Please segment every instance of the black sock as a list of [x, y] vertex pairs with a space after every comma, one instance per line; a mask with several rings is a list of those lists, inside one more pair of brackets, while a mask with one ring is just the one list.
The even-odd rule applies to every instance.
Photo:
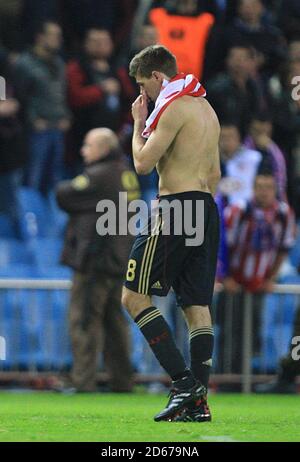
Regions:
[[214, 340], [213, 331], [213, 327], [201, 327], [190, 332], [190, 345], [191, 365], [191, 369], [195, 378], [199, 381], [208, 389], [209, 376], [212, 364], [212, 357]]
[[170, 376], [173, 381], [178, 380], [191, 375], [191, 373], [187, 368], [186, 364], [174, 341], [172, 333], [167, 323], [157, 308], [153, 307], [150, 307], [146, 309], [135, 318], [135, 321], [143, 334], [156, 357], [161, 365]]

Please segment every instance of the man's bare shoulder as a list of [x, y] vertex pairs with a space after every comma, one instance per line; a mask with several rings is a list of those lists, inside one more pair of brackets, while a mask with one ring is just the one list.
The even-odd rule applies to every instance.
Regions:
[[197, 120], [197, 124], [201, 124], [201, 121], [205, 121], [209, 120], [214, 124], [215, 129], [219, 128], [219, 122], [215, 112], [212, 107], [206, 99], [201, 97], [197, 98], [189, 96], [184, 96], [174, 100], [165, 110], [162, 115], [160, 121], [161, 126], [166, 125], [178, 128], [182, 126], [188, 121], [192, 119]]
[[171, 127], [175, 128], [176, 126], [177, 130], [180, 126], [182, 126], [185, 120], [186, 112], [185, 106], [182, 101], [179, 100], [183, 98], [180, 98], [175, 100], [170, 104], [168, 106], [163, 112], [159, 120], [158, 126], [163, 127]]
[[190, 99], [186, 99], [186, 97], [181, 97], [176, 99], [170, 104], [168, 106], [164, 111], [161, 117], [160, 122], [161, 120], [161, 125], [166, 124], [177, 127], [182, 126], [192, 113], [193, 111]]
[[182, 97], [176, 99], [169, 104], [165, 110], [164, 109], [163, 115], [168, 118], [174, 118], [175, 115], [183, 115], [185, 111], [185, 106], [186, 106], [182, 100], [184, 99]]
[[217, 117], [216, 116], [215, 112], [210, 104], [205, 97], [195, 97], [186, 95], [179, 98], [173, 101], [169, 108], [172, 106], [174, 113], [181, 113], [181, 115], [189, 115], [195, 112], [200, 111], [204, 113], [213, 117]]

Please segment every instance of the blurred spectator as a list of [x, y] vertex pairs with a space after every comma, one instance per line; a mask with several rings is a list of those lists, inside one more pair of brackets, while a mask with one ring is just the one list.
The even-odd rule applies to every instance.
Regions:
[[251, 119], [256, 112], [265, 109], [266, 105], [264, 90], [259, 81], [253, 78], [256, 72], [256, 62], [254, 52], [249, 48], [245, 47], [235, 46], [229, 50], [226, 62], [227, 72], [220, 74], [212, 80], [206, 86], [208, 100], [214, 108], [221, 122], [227, 119], [231, 119], [239, 121], [239, 126], [243, 136], [245, 135]]
[[116, 54], [120, 51], [130, 34], [133, 19], [138, 0], [80, 0], [64, 0], [60, 6], [62, 20], [65, 36], [67, 48], [74, 52], [78, 51], [83, 40], [88, 30], [93, 29], [104, 29], [109, 31], [112, 37]]
[[[135, 55], [145, 48], [149, 46], [156, 45], [158, 42], [158, 32], [155, 26], [151, 24], [144, 24], [139, 28], [135, 37], [126, 63], [126, 67], [129, 68], [129, 64]], [[136, 79], [132, 78], [131, 79], [136, 91], [136, 97], [140, 92], [140, 86], [136, 83]]]
[[155, 26], [154, 26], [150, 24], [146, 24], [141, 26], [138, 32], [135, 42], [134, 50], [132, 54], [134, 55], [143, 49], [149, 46], [154, 45], [158, 43], [158, 32]]
[[215, 16], [216, 16], [219, 9], [219, 5], [223, 0], [165, 0], [167, 1], [155, 2], [158, 4], [156, 6], [163, 6], [171, 12], [169, 13], [182, 15], [184, 16], [197, 15], [204, 12], [208, 12]]
[[235, 46], [241, 45], [255, 48], [258, 55], [259, 66], [268, 76], [275, 72], [285, 58], [286, 50], [286, 46], [284, 38], [279, 29], [263, 21], [264, 9], [264, 5], [262, 0], [238, 0], [237, 15], [230, 24], [223, 26], [217, 26], [213, 29], [208, 43], [207, 50], [205, 77], [210, 78], [214, 73], [224, 70], [224, 61], [229, 49]]
[[204, 57], [206, 44], [211, 28], [215, 21], [214, 16], [210, 13], [198, 9], [198, 4], [197, 0], [179, 0], [171, 3], [172, 8], [165, 7], [153, 8], [149, 13], [149, 21], [156, 27], [159, 37], [159, 43], [164, 45], [176, 56], [178, 64], [178, 68], [180, 72], [190, 73], [194, 74], [197, 78], [201, 79], [203, 70]]
[[64, 134], [70, 127], [70, 115], [66, 103], [66, 91], [65, 66], [58, 54], [62, 43], [62, 33], [59, 25], [52, 22], [44, 22], [36, 33], [34, 47], [30, 50], [23, 53], [15, 64], [15, 82], [20, 100], [24, 107], [24, 115], [28, 133], [29, 159], [26, 178], [27, 185], [39, 190], [45, 194], [63, 177]]
[[112, 61], [114, 50], [114, 46], [110, 34], [107, 30], [97, 29], [89, 29], [86, 34], [82, 54], [77, 59], [73, 59], [68, 63], [67, 70], [68, 89], [70, 105], [73, 111], [74, 121], [72, 132], [72, 136], [75, 144], [74, 149], [77, 150], [81, 144], [84, 134], [89, 130], [96, 127], [103, 126], [116, 130], [120, 130], [122, 123], [124, 123], [129, 112], [130, 104], [133, 100], [135, 96], [134, 88], [128, 75], [128, 70], [123, 67], [115, 67]]
[[278, 18], [278, 26], [282, 29], [284, 34], [289, 41], [299, 37], [300, 33], [300, 4], [299, 0], [285, 0], [281, 2], [281, 7], [279, 11]]
[[254, 191], [254, 199], [243, 209], [236, 207], [228, 207], [225, 211], [225, 216], [227, 232], [227, 241], [230, 251], [229, 277], [224, 282], [225, 286], [234, 285], [241, 285], [250, 292], [263, 291], [272, 291], [272, 286], [281, 264], [294, 244], [296, 228], [294, 215], [290, 207], [284, 202], [278, 202], [276, 198], [276, 184], [273, 175], [267, 174], [260, 174], [256, 177]]
[[0, 213], [4, 213], [10, 218], [17, 235], [19, 235], [19, 209], [17, 197], [17, 189], [22, 180], [22, 168], [25, 162], [24, 135], [20, 119], [20, 105], [15, 96], [10, 73], [10, 66], [8, 60], [8, 55], [3, 48], [0, 52], [0, 73], [1, 77], [5, 78], [6, 94], [6, 99], [0, 102]]
[[271, 118], [265, 113], [255, 115], [250, 124], [249, 134], [246, 138], [243, 143], [248, 148], [259, 151], [262, 155], [262, 160], [258, 171], [262, 173], [265, 171], [272, 171], [276, 181], [277, 191], [277, 198], [283, 201], [287, 199], [286, 191], [287, 183], [287, 179], [286, 164], [284, 155], [276, 143], [272, 139], [272, 130], [273, 130]]
[[[263, 23], [271, 24], [275, 24], [277, 20], [279, 10], [281, 2], [281, 0], [262, 0], [264, 7], [264, 12], [262, 18]], [[238, 7], [241, 0], [226, 0], [226, 17], [228, 23], [232, 22], [237, 15]]]
[[254, 182], [260, 163], [262, 159], [262, 155], [257, 151], [242, 146], [241, 141], [241, 137], [237, 126], [230, 122], [221, 126], [220, 145], [221, 164], [222, 176], [218, 188], [218, 193], [225, 196], [227, 203], [231, 205], [238, 205], [242, 206], [248, 201], [252, 199]]
[[280, 267], [294, 243], [296, 229], [294, 215], [287, 203], [276, 201], [276, 182], [271, 174], [264, 175], [258, 175], [255, 181], [254, 199], [248, 202], [244, 208], [230, 206], [225, 209], [226, 239], [229, 250], [229, 258], [228, 273], [223, 281], [225, 291], [219, 299], [218, 324], [222, 327], [220, 345], [224, 345], [224, 326], [226, 316], [225, 307], [229, 296], [236, 295], [233, 301], [232, 326], [233, 330], [232, 335], [234, 339], [232, 356], [233, 372], [240, 372], [242, 353], [241, 349], [243, 305], [245, 292], [253, 293], [253, 322], [254, 330], [253, 341], [254, 355], [259, 354], [259, 330], [263, 297], [266, 292], [271, 292]]
[[300, 90], [297, 91], [297, 85], [292, 81], [295, 77], [300, 76], [300, 61], [294, 61], [289, 64], [284, 80], [281, 83], [278, 79], [271, 87], [272, 101], [272, 113], [274, 129], [274, 140], [285, 153], [287, 162], [288, 182], [288, 197], [291, 205], [295, 210], [297, 217], [300, 217]]
[[128, 255], [132, 239], [129, 235], [103, 235], [97, 234], [96, 227], [97, 217], [96, 208], [98, 201], [103, 199], [113, 201], [119, 215], [119, 192], [128, 191], [129, 200], [139, 198], [138, 182], [135, 173], [128, 168], [121, 151], [117, 137], [112, 131], [106, 128], [93, 129], [86, 135], [81, 152], [86, 165], [83, 174], [70, 181], [61, 182], [57, 189], [57, 197], [60, 207], [71, 215], [66, 234], [62, 262], [75, 270], [70, 303], [70, 331], [73, 355], [72, 381], [78, 391], [96, 391], [96, 375], [99, 363], [99, 353], [104, 351], [104, 360], [109, 373], [112, 391], [130, 391], [132, 386], [132, 371], [129, 354], [128, 327], [121, 309], [121, 293], [124, 274], [126, 270]]

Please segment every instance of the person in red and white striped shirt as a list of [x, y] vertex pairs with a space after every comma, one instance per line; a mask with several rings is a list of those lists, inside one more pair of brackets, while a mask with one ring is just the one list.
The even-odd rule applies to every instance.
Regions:
[[[243, 310], [246, 292], [252, 293], [252, 317], [254, 329], [252, 339], [252, 348], [255, 357], [260, 355], [260, 331], [262, 307], [265, 293], [272, 291], [273, 285], [281, 264], [294, 243], [296, 230], [294, 214], [292, 210], [286, 202], [279, 202], [276, 198], [277, 187], [275, 178], [270, 173], [258, 174], [255, 179], [253, 200], [247, 201], [246, 206], [228, 205], [224, 211], [226, 244], [228, 248], [228, 259], [223, 280], [224, 290], [219, 296], [216, 320], [220, 330], [219, 345], [218, 372], [222, 372], [229, 367], [231, 372], [240, 373], [242, 360]], [[230, 354], [226, 348], [229, 332], [231, 336]], [[228, 319], [230, 319], [230, 331], [228, 331]]]
[[273, 282], [276, 277], [280, 267], [288, 252], [294, 244], [296, 228], [294, 214], [292, 210], [286, 202], [279, 202], [276, 198], [276, 183], [274, 177], [270, 174], [261, 174], [256, 177], [254, 189], [254, 199], [243, 208], [229, 206], [225, 209], [226, 239], [229, 250], [229, 273], [224, 282], [226, 288], [233, 292], [241, 286], [248, 291], [253, 292], [271, 291]]

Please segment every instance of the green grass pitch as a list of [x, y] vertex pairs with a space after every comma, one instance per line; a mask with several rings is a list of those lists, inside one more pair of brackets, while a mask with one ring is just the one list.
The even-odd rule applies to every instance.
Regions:
[[300, 441], [300, 396], [288, 396], [270, 395], [266, 396], [231, 394], [219, 394], [211, 395], [209, 400], [213, 415], [213, 423], [171, 423], [165, 422], [155, 423], [152, 418], [166, 403], [166, 396], [138, 393], [130, 395], [120, 394], [88, 394], [66, 395], [45, 392], [35, 393], [22, 393], [0, 392], [0, 442], [59, 442], [63, 441], [74, 442], [204, 442], [242, 441], [247, 442], [266, 441]]

